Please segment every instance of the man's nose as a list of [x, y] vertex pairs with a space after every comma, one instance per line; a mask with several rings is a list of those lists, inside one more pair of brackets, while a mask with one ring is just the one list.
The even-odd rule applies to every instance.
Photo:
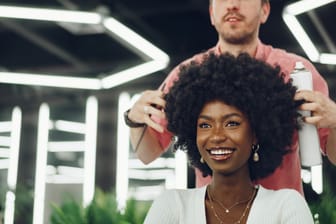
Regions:
[[228, 10], [235, 11], [239, 9], [240, 7], [240, 0], [226, 0], [227, 2], [227, 6]]

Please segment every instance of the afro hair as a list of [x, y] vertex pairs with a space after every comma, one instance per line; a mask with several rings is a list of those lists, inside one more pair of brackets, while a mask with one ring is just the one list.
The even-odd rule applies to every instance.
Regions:
[[259, 144], [259, 161], [255, 163], [251, 157], [248, 161], [251, 179], [256, 180], [270, 175], [281, 163], [285, 154], [290, 152], [293, 135], [298, 126], [297, 119], [297, 107], [299, 103], [294, 100], [296, 89], [290, 81], [286, 83], [279, 67], [273, 67], [261, 61], [252, 58], [247, 54], [243, 53], [235, 57], [229, 54], [216, 55], [208, 52], [201, 61], [194, 61], [180, 66], [180, 75], [170, 90], [165, 96], [166, 104], [165, 110], [168, 122], [168, 128], [176, 137], [174, 148], [186, 151], [191, 165], [201, 170], [204, 176], [213, 175], [206, 163], [200, 163], [200, 155], [196, 143], [197, 119], [202, 109], [207, 102], [218, 100], [239, 109], [248, 119]]

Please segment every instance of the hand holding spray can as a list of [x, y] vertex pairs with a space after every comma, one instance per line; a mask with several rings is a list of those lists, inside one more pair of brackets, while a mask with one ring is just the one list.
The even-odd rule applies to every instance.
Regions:
[[[318, 134], [317, 129], [315, 125], [305, 123], [300, 118], [300, 124], [301, 128], [298, 133], [299, 135], [299, 143], [301, 163], [303, 167], [304, 166], [310, 167], [311, 166], [322, 164], [322, 159], [320, 151], [320, 146]], [[300, 90], [313, 90], [312, 81], [312, 74], [304, 67], [303, 63], [299, 61], [300, 62], [296, 62], [295, 68], [290, 75], [293, 81], [293, 85], [294, 85]], [[299, 113], [304, 117], [311, 117], [311, 111], [301, 111], [300, 109]]]

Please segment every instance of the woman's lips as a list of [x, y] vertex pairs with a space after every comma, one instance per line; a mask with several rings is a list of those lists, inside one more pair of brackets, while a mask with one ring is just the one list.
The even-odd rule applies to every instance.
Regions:
[[210, 154], [210, 158], [216, 160], [226, 160], [233, 156], [234, 149], [230, 148], [215, 148], [213, 149], [209, 149], [208, 152]]

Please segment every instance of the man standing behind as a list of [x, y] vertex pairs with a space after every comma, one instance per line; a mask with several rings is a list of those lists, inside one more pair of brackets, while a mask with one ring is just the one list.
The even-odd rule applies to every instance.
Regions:
[[[312, 111], [313, 117], [305, 118], [305, 122], [316, 125], [319, 129], [320, 142], [323, 154], [328, 156], [329, 160], [336, 165], [336, 104], [328, 96], [328, 88], [325, 81], [310, 62], [304, 58], [273, 47], [262, 43], [259, 39], [259, 31], [260, 25], [266, 22], [270, 12], [270, 5], [269, 0], [210, 0], [209, 9], [211, 22], [218, 34], [218, 43], [206, 52], [198, 54], [189, 59], [185, 60], [182, 64], [188, 63], [192, 60], [201, 60], [203, 55], [212, 52], [219, 54], [227, 52], [237, 56], [240, 53], [245, 52], [257, 59], [264, 61], [274, 66], [279, 65], [286, 76], [284, 80], [288, 81], [290, 72], [294, 69], [295, 63], [300, 60], [313, 75], [313, 85], [314, 91], [299, 91], [294, 98], [299, 99], [303, 99], [307, 102], [302, 105], [300, 109]], [[178, 66], [171, 71], [164, 82], [164, 90], [149, 90], [145, 91], [139, 99], [125, 115], [131, 128], [131, 141], [139, 159], [145, 163], [149, 163], [161, 155], [170, 145], [172, 136], [166, 129], [165, 113], [164, 112], [165, 102], [163, 99], [164, 92], [168, 92], [174, 81], [178, 78], [179, 72]], [[296, 189], [303, 194], [300, 172], [301, 168], [298, 151], [298, 140], [296, 135], [292, 145], [292, 152], [285, 156], [283, 163], [272, 175], [257, 182], [267, 188], [274, 189], [289, 188]], [[198, 187], [207, 184], [211, 180], [203, 178], [199, 171], [196, 170], [196, 184]]]

